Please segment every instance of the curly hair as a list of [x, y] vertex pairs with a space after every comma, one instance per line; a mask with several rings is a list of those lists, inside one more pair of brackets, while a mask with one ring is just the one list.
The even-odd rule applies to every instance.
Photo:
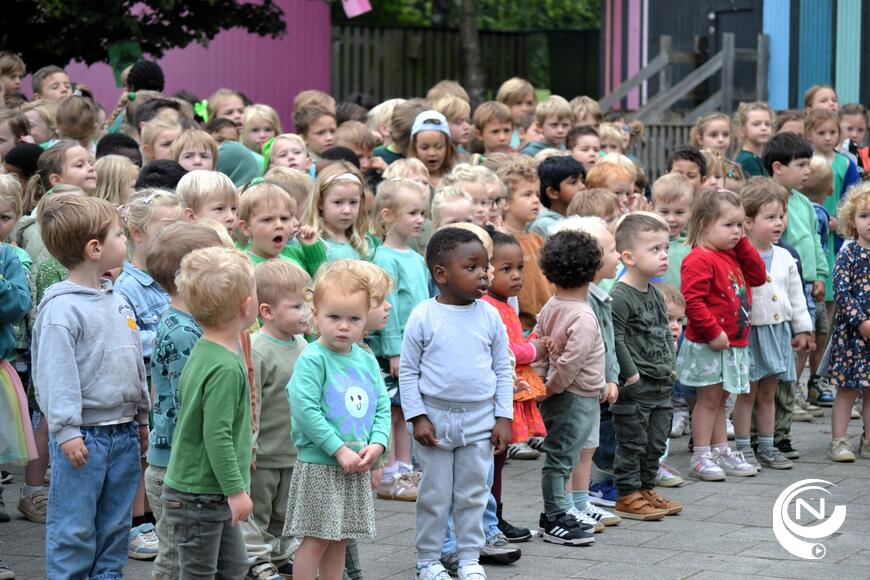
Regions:
[[568, 231], [562, 231], [549, 238], [541, 251], [539, 262], [544, 274], [548, 281], [561, 288], [577, 288], [591, 283], [602, 264], [602, 250], [596, 239], [586, 232]]
[[455, 252], [459, 246], [467, 243], [478, 242], [483, 248], [483, 243], [479, 237], [469, 230], [457, 227], [447, 227], [437, 231], [428, 242], [425, 259], [430, 272], [434, 273], [435, 266], [447, 266], [452, 259]]
[[870, 209], [870, 182], [862, 181], [852, 187], [847, 191], [845, 200], [842, 203], [838, 211], [838, 217], [843, 237], [854, 240], [858, 238], [855, 223], [855, 217], [857, 212], [862, 209]]

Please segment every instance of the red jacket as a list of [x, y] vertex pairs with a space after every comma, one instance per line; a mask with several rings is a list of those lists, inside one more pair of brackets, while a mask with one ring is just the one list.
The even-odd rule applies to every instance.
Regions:
[[713, 340], [724, 330], [728, 337], [730, 346], [742, 347], [748, 345], [751, 301], [751, 286], [760, 286], [767, 282], [765, 265], [758, 252], [744, 236], [734, 249], [728, 251], [712, 250], [696, 246], [684, 259], [681, 270], [682, 292], [686, 302], [686, 337], [693, 342], [707, 343]]

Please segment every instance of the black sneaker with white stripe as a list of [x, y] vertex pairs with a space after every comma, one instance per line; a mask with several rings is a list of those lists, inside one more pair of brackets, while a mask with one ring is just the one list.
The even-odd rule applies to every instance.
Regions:
[[566, 545], [581, 546], [593, 544], [595, 540], [592, 534], [582, 529], [576, 519], [566, 513], [552, 520], [546, 518], [545, 514], [541, 514], [541, 526], [543, 530], [543, 540], [550, 543]]

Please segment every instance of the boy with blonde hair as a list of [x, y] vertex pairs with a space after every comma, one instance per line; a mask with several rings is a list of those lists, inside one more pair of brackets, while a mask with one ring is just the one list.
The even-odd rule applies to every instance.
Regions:
[[603, 188], [612, 192], [616, 195], [620, 205], [621, 213], [628, 213], [634, 205], [634, 187], [637, 174], [635, 166], [628, 160], [627, 164], [622, 161], [623, 156], [619, 156], [611, 154], [604, 157], [597, 162], [593, 168], [588, 171], [586, 178], [586, 185], [588, 189]]
[[449, 95], [441, 98], [431, 103], [432, 109], [444, 115], [448, 122], [451, 135], [451, 139], [460, 152], [465, 152], [464, 147], [468, 145], [471, 132], [471, 126], [470, 122], [471, 112], [471, 108], [469, 102], [458, 97]]
[[343, 122], [336, 130], [333, 145], [349, 148], [359, 158], [360, 170], [364, 173], [371, 169], [382, 171], [386, 168], [386, 164], [378, 157], [379, 162], [377, 166], [374, 165], [373, 151], [378, 143], [376, 137], [366, 125], [358, 121], [350, 121]]
[[686, 228], [691, 215], [691, 208], [694, 196], [694, 188], [691, 181], [680, 173], [668, 173], [657, 179], [652, 186], [652, 211], [658, 214], [667, 222], [669, 230], [668, 269], [663, 280], [678, 290], [682, 287], [680, 273], [683, 260], [692, 248], [685, 243], [686, 237]]
[[212, 170], [217, 166], [218, 150], [218, 145], [212, 136], [200, 129], [188, 129], [182, 133], [172, 144], [170, 148], [170, 158], [177, 162], [188, 171], [200, 169], [205, 170]]
[[253, 462], [257, 468], [251, 469], [250, 493], [254, 508], [251, 519], [242, 525], [247, 551], [250, 578], [265, 579], [293, 573], [290, 559], [294, 546], [292, 538], [283, 534], [290, 483], [297, 452], [290, 439], [291, 414], [286, 391], [296, 360], [307, 344], [303, 336], [309, 326], [309, 308], [307, 302], [312, 284], [311, 278], [302, 268], [284, 260], [270, 260], [256, 265], [254, 272], [257, 290], [259, 316], [262, 322], [260, 330], [252, 337], [252, 351], [256, 373], [257, 429], [253, 441]]
[[538, 104], [535, 110], [536, 121], [541, 130], [543, 137], [543, 141], [534, 141], [524, 146], [520, 153], [533, 157], [543, 149], [550, 147], [561, 150], [565, 150], [565, 141], [568, 133], [574, 124], [574, 114], [569, 104], [563, 97], [556, 95], [551, 95], [548, 99]]
[[474, 222], [474, 204], [471, 196], [455, 186], [441, 186], [434, 195], [431, 206], [432, 224], [433, 232], [447, 225], [464, 222]]
[[604, 118], [597, 101], [586, 95], [574, 97], [569, 103], [575, 116], [575, 126], [588, 126], [597, 129]]
[[472, 121], [477, 137], [481, 141], [484, 150], [483, 155], [487, 156], [495, 153], [511, 151], [510, 146], [514, 125], [511, 110], [507, 105], [497, 101], [487, 101], [478, 106], [474, 112]]
[[104, 199], [70, 195], [59, 200], [47, 195], [38, 208], [38, 223], [46, 249], [69, 271], [68, 279], [50, 286], [40, 304], [32, 336], [32, 374], [39, 406], [48, 425], [52, 460], [52, 479], [46, 520], [46, 574], [48, 578], [122, 577], [126, 562], [133, 503], [141, 475], [140, 458], [147, 448], [149, 400], [141, 343], [133, 311], [121, 296], [102, 286], [102, 273], [122, 266], [127, 250], [123, 227], [116, 208]]
[[188, 221], [195, 222], [206, 218], [215, 220], [225, 226], [231, 236], [238, 222], [238, 193], [233, 183], [228, 176], [220, 172], [201, 170], [194, 170], [184, 175], [178, 183], [176, 189], [176, 194], [180, 197]]
[[609, 225], [615, 222], [622, 213], [622, 209], [616, 195], [607, 189], [596, 187], [578, 193], [569, 205], [566, 211], [566, 216], [594, 216], [602, 219]]
[[181, 577], [206, 577], [243, 578], [248, 569], [245, 544], [239, 524], [250, 516], [253, 506], [249, 496], [252, 453], [252, 423], [249, 387], [238, 340], [240, 333], [251, 326], [257, 317], [257, 295], [252, 266], [245, 254], [237, 250], [215, 247], [195, 250], [182, 259], [180, 272], [176, 280], [179, 294], [204, 332], [192, 350], [182, 373], [179, 385], [180, 410], [162, 494], [163, 514], [176, 537], [188, 540], [177, 544]]
[[289, 193], [296, 203], [295, 217], [300, 220], [307, 204], [307, 201], [313, 190], [314, 184], [313, 180], [305, 173], [299, 170], [281, 166], [273, 166], [263, 176], [265, 180], [276, 184]]

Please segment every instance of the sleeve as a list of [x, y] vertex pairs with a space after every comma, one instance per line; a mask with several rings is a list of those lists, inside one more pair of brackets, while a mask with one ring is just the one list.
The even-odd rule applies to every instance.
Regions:
[[857, 167], [856, 163], [847, 157], [848, 164], [846, 172], [843, 179], [842, 190], [840, 193], [840, 205], [846, 199], [849, 188], [861, 181], [861, 177]]
[[63, 281], [65, 277], [63, 267], [52, 260], [47, 260], [41, 264], [38, 268], [36, 276], [36, 299], [37, 305], [40, 303], [47, 289], [54, 284]]
[[533, 363], [537, 357], [537, 350], [535, 346], [529, 342], [515, 343], [511, 342], [509, 346], [514, 355], [517, 365], [529, 365]]
[[[547, 384], [547, 390], [556, 394], [563, 392], [571, 385], [584, 366], [587, 361], [587, 356], [593, 343], [595, 333], [584, 332], [584, 316], [579, 316], [574, 319], [565, 331], [567, 335], [565, 348], [554, 364], [554, 372]], [[599, 324], [593, 320], [594, 324]]]
[[756, 287], [765, 284], [767, 280], [767, 275], [764, 262], [757, 250], [750, 242], [748, 237], [744, 236], [738, 243], [735, 249], [742, 270], [747, 283], [751, 287]]
[[870, 318], [870, 313], [863, 308], [858, 296], [861, 291], [861, 279], [862, 268], [855, 261], [852, 256], [854, 252], [847, 247], [839, 253], [833, 273], [833, 288], [838, 317], [842, 316], [848, 326], [856, 331], [861, 324]]
[[304, 352], [298, 360], [287, 388], [290, 402], [293, 425], [303, 433], [318, 447], [330, 456], [334, 455], [345, 443], [325, 417], [322, 408], [323, 392], [327, 374], [325, 365], [319, 356], [306, 356]]
[[0, 280], [0, 324], [5, 325], [14, 323], [21, 319], [30, 311], [32, 304], [29, 285], [25, 271], [18, 258], [13, 251], [6, 251], [3, 263], [4, 268]]
[[202, 413], [203, 417], [202, 432], [208, 434], [203, 443], [210, 464], [223, 493], [228, 496], [246, 489], [238, 464], [234, 443], [235, 438], [233, 430], [234, 410], [239, 404], [244, 389], [245, 377], [239, 370], [228, 369], [217, 369], [207, 378], [202, 386]]
[[423, 322], [422, 317], [423, 309], [417, 308], [412, 312], [405, 329], [402, 346], [402, 355], [400, 361], [399, 381], [403, 413], [408, 422], [417, 416], [427, 414], [423, 404], [420, 389], [421, 372], [420, 368], [422, 359], [424, 338], [423, 333]]
[[34, 383], [38, 391], [40, 407], [48, 422], [49, 431], [54, 433], [58, 444], [62, 444], [74, 438], [82, 436], [80, 429], [81, 424], [82, 401], [80, 383], [75, 355], [75, 337], [68, 327], [56, 324], [47, 323], [39, 326], [37, 340], [34, 341], [35, 358]]
[[[156, 338], [156, 331], [144, 329], [140, 321], [140, 313], [136, 309], [135, 302], [127, 291], [127, 284], [122, 284], [116, 283], [113, 290], [120, 295], [127, 303], [134, 312], [144, 359], [150, 359], [153, 354], [154, 342]], [[138, 284], [134, 280], [132, 284]]]
[[619, 383], [620, 368], [614, 348], [605, 341], [605, 382], [617, 384]]
[[812, 234], [813, 242], [813, 250], [815, 254], [816, 268], [816, 280], [827, 280], [829, 276], [829, 272], [827, 258], [821, 244], [821, 239], [816, 233], [818, 230], [818, 219], [814, 210], [809, 205], [809, 223]]
[[631, 357], [626, 340], [627, 334], [631, 331], [628, 327], [628, 321], [630, 313], [630, 308], [625, 298], [620, 291], [612, 295], [612, 315], [614, 326], [614, 342], [616, 358], [617, 358], [620, 370], [620, 377], [626, 379], [635, 375], [638, 371]]
[[302, 266], [309, 274], [313, 278], [316, 274], [319, 268], [327, 260], [325, 246], [319, 238], [315, 243], [308, 245], [300, 244], [300, 251]]
[[[706, 304], [707, 295], [710, 293], [714, 271], [708, 261], [690, 253], [683, 262], [681, 273], [682, 277], [682, 292], [686, 302], [686, 316], [689, 324], [707, 343], [713, 340], [724, 330], [718, 323], [716, 318]], [[616, 309], [614, 305], [614, 325], [616, 328]], [[619, 363], [622, 371], [623, 359], [619, 357]], [[622, 372], [621, 376], [627, 376]]]
[[793, 334], [813, 331], [813, 321], [810, 317], [807, 306], [803, 288], [805, 288], [797, 269], [797, 265], [794, 259], [786, 252], [777, 253], [782, 256], [782, 260], [787, 264], [788, 274], [788, 287], [787, 291], [792, 310], [791, 326]]
[[369, 438], [369, 444], [380, 444], [384, 446], [385, 451], [389, 451], [389, 439], [391, 428], [391, 419], [390, 400], [376, 360], [369, 353], [364, 354], [372, 360], [370, 371], [377, 381], [376, 388], [378, 395], [374, 419]]
[[[256, 425], [260, 424], [261, 413], [262, 409], [262, 386], [268, 374], [267, 362], [265, 356], [256, 349], [252, 344], [252, 358], [254, 370], [255, 381], [255, 385], [252, 386], [253, 398], [255, 402], [254, 421]], [[255, 459], [257, 454], [259, 429], [253, 432], [252, 442], [253, 452]]]
[[513, 419], [513, 368], [509, 357], [507, 332], [497, 313], [493, 309], [491, 319], [491, 326], [493, 334], [492, 353], [492, 369], [496, 375], [495, 416], [509, 419]]
[[399, 294], [398, 289], [400, 281], [396, 260], [384, 259], [381, 252], [375, 254], [373, 263], [384, 269], [393, 281], [393, 291], [389, 293], [387, 300], [393, 307], [389, 313], [385, 327], [379, 333], [381, 338], [377, 355], [388, 357], [397, 356], [402, 353], [402, 329], [399, 311], [404, 309], [398, 308]]

